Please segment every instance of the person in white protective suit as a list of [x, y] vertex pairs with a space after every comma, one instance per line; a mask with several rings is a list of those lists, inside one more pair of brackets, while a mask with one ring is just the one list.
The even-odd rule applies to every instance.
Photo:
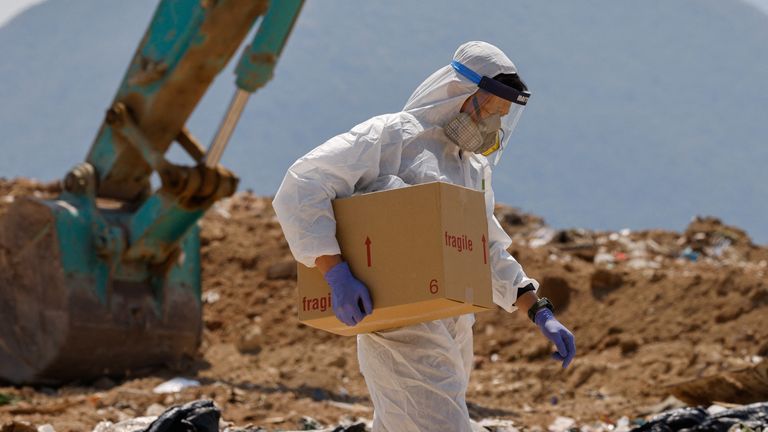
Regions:
[[[468, 42], [458, 48], [451, 63], [432, 74], [413, 93], [401, 112], [376, 116], [329, 140], [295, 162], [290, 168], [275, 197], [273, 205], [295, 259], [310, 267], [318, 267], [331, 287], [333, 309], [337, 317], [348, 325], [355, 325], [375, 308], [365, 286], [352, 275], [347, 264], [343, 262], [335, 235], [336, 226], [331, 201], [357, 193], [395, 188], [435, 181], [446, 182], [485, 191], [494, 302], [509, 312], [522, 308], [558, 350], [552, 355], [567, 367], [575, 355], [574, 336], [553, 316], [551, 303], [536, 296], [538, 282], [528, 277], [519, 264], [507, 251], [512, 242], [493, 215], [494, 197], [491, 187], [492, 169], [505, 147], [530, 94], [517, 73], [516, 67], [501, 50], [486, 42]], [[471, 431], [465, 396], [473, 359], [472, 330], [474, 315], [470, 314], [387, 331], [358, 335], [358, 360], [374, 405], [374, 431]]]

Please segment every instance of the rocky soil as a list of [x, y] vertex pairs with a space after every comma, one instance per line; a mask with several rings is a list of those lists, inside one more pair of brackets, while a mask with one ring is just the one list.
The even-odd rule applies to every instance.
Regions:
[[[660, 410], [670, 395], [668, 385], [756, 364], [768, 355], [768, 247], [753, 244], [745, 232], [713, 218], [695, 218], [684, 233], [657, 230], [609, 232], [551, 229], [539, 218], [501, 205], [496, 214], [513, 239], [512, 253], [542, 285], [541, 292], [555, 303], [560, 320], [576, 334], [578, 356], [567, 371], [548, 358], [552, 348], [523, 314], [499, 310], [478, 314], [475, 329], [475, 366], [467, 399], [474, 419], [493, 418], [511, 419], [520, 429], [545, 429], [559, 416], [572, 417], [579, 424], [612, 423], [625, 416], [632, 420]], [[356, 361], [355, 338], [336, 336], [304, 326], [297, 321], [295, 301], [295, 265], [268, 198], [241, 193], [213, 207], [202, 221], [203, 291], [205, 328], [198, 358], [186, 365], [138, 372], [126, 377], [103, 377], [94, 381], [71, 382], [59, 387], [0, 387], [0, 424], [14, 420], [53, 425], [56, 431], [91, 431], [101, 420], [118, 421], [149, 414], [155, 416], [169, 406], [201, 398], [214, 399], [226, 421], [242, 427], [258, 425], [268, 430], [305, 429], [308, 415], [323, 425], [334, 425], [345, 419], [372, 417], [371, 404]], [[0, 212], [18, 195], [36, 193], [42, 197], [56, 192], [57, 186], [19, 179], [0, 182]], [[153, 387], [177, 375], [198, 380], [201, 385], [170, 394], [154, 394]]]

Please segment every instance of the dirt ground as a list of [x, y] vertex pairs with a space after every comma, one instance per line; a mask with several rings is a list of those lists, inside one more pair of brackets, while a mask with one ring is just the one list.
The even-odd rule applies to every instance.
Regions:
[[[558, 416], [568, 416], [585, 425], [595, 421], [614, 422], [624, 415], [633, 420], [658, 410], [657, 404], [669, 397], [668, 384], [752, 365], [768, 355], [768, 248], [754, 245], [744, 231], [711, 218], [695, 218], [684, 234], [659, 230], [632, 232], [557, 231], [547, 227], [540, 218], [501, 206], [496, 213], [513, 239], [512, 253], [530, 274], [542, 283], [541, 292], [555, 302], [559, 319], [575, 333], [578, 355], [567, 371], [548, 358], [552, 348], [522, 313], [509, 314], [501, 310], [478, 314], [475, 329], [475, 367], [467, 396], [472, 418], [510, 418], [521, 429], [545, 429]], [[159, 412], [172, 405], [201, 398], [215, 399], [224, 419], [238, 426], [257, 425], [269, 430], [302, 429], [302, 416], [309, 416], [328, 426], [346, 418], [373, 418], [365, 384], [359, 372], [354, 338], [332, 335], [301, 325], [295, 316], [295, 265], [268, 199], [242, 192], [212, 208], [202, 222], [203, 289], [205, 326], [199, 359], [183, 367], [155, 369], [123, 378], [104, 377], [94, 381], [69, 383], [60, 387], [0, 387], [0, 421], [24, 420], [36, 425], [51, 423], [57, 431], [90, 431], [102, 420], [116, 421]], [[0, 182], [0, 212], [19, 194], [56, 192], [56, 187], [19, 179]], [[198, 379], [202, 385], [169, 395], [153, 394], [153, 387], [176, 375]]]

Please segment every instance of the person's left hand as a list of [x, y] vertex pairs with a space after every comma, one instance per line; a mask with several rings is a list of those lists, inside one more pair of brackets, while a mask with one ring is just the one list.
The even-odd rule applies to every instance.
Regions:
[[535, 318], [535, 322], [541, 331], [543, 335], [555, 344], [557, 351], [552, 356], [555, 360], [562, 361], [562, 367], [565, 368], [569, 365], [575, 356], [576, 351], [575, 344], [575, 340], [573, 334], [555, 318], [551, 310], [547, 308], [543, 308], [536, 312]]

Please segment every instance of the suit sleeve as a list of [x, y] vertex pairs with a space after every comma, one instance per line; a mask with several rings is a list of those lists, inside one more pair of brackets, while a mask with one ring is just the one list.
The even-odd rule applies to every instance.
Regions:
[[292, 252], [297, 261], [309, 267], [314, 267], [316, 257], [339, 254], [340, 250], [336, 237], [336, 223], [331, 203], [332, 199], [351, 196], [354, 192], [367, 189], [375, 181], [383, 176], [389, 178], [396, 176], [400, 165], [403, 142], [416, 134], [416, 126], [401, 114], [389, 114], [373, 118], [356, 126], [349, 132], [333, 137], [296, 161], [289, 169], [273, 201], [273, 206]]
[[535, 280], [528, 277], [521, 266], [507, 250], [512, 244], [511, 239], [502, 227], [494, 215], [495, 199], [491, 184], [491, 169], [486, 166], [484, 172], [486, 210], [488, 221], [489, 245], [489, 253], [491, 268], [493, 296], [493, 302], [509, 312], [513, 312], [518, 308], [514, 305], [517, 299], [518, 289], [531, 283], [536, 291], [540, 284]]

